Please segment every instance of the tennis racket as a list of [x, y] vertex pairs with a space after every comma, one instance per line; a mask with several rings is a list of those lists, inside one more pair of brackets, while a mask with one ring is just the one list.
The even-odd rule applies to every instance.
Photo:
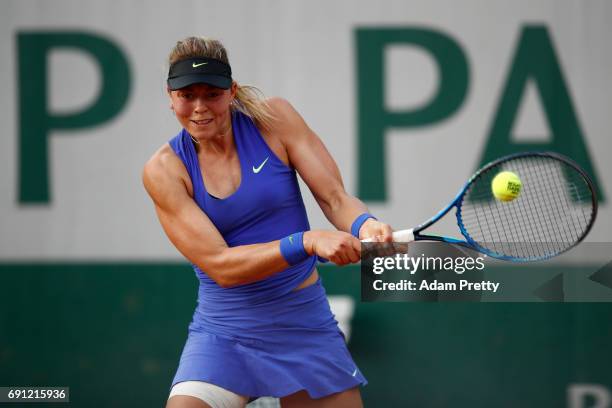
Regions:
[[[551, 152], [529, 152], [510, 155], [489, 163], [477, 171], [468, 181], [450, 204], [429, 220], [412, 229], [393, 232], [393, 242], [439, 241], [466, 246], [489, 256], [510, 261], [531, 261], [547, 259], [565, 252], [583, 240], [590, 230], [596, 218], [597, 210], [597, 197], [592, 182], [586, 173], [571, 160], [559, 154]], [[499, 201], [493, 195], [491, 184], [494, 177], [502, 171], [510, 171], [518, 175], [522, 182], [522, 188], [518, 197], [511, 201]], [[446, 215], [452, 208], [456, 209], [457, 224], [463, 239], [426, 234], [422, 232]], [[372, 242], [371, 238], [362, 242]]]

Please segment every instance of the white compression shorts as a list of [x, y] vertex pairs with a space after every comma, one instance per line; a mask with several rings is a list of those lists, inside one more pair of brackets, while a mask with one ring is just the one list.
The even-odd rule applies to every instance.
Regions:
[[169, 398], [179, 395], [190, 396], [197, 398], [214, 408], [244, 408], [248, 402], [248, 398], [232, 392], [216, 385], [200, 381], [185, 381], [176, 384], [172, 387]]

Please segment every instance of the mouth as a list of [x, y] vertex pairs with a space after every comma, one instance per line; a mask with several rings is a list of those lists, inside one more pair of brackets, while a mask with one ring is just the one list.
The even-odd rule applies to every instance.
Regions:
[[203, 120], [191, 120], [191, 122], [197, 126], [205, 126], [213, 122], [213, 119], [205, 119]]

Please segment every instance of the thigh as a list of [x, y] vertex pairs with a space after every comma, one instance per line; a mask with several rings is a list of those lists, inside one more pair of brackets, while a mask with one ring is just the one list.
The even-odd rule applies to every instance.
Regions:
[[212, 408], [211, 406], [203, 401], [199, 398], [191, 396], [177, 395], [169, 398], [166, 405], [166, 408]]
[[318, 399], [311, 399], [306, 391], [301, 391], [290, 395], [281, 399], [281, 407], [284, 408], [363, 408], [359, 387], [354, 388], [337, 393]]
[[167, 403], [166, 408], [244, 408], [248, 402], [248, 398], [225, 389], [216, 385], [200, 381], [186, 381], [175, 384], [172, 389]]

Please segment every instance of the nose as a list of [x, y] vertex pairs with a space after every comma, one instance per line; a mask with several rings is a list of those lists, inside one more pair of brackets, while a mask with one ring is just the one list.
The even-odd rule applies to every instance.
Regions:
[[194, 110], [197, 113], [199, 113], [207, 111], [208, 109], [204, 98], [198, 97], [200, 98], [196, 98]]

